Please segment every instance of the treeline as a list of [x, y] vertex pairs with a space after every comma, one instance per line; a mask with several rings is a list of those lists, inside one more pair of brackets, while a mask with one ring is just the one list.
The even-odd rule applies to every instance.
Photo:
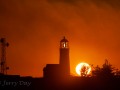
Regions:
[[94, 67], [95, 66], [91, 65], [92, 70], [90, 75], [87, 75], [87, 73], [89, 69], [88, 67], [83, 66], [80, 72], [81, 72], [81, 76], [84, 77], [93, 77], [106, 78], [120, 78], [120, 70], [114, 67], [112, 67], [114, 66], [107, 61], [109, 60], [105, 60], [104, 65], [103, 63], [102, 67], [98, 66], [98, 65]]

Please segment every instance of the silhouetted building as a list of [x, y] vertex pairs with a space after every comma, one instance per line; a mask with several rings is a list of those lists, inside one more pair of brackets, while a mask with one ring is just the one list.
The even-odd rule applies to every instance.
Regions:
[[69, 55], [69, 44], [68, 40], [64, 37], [60, 42], [60, 59], [59, 64], [47, 64], [45, 68], [43, 70], [43, 74], [45, 78], [64, 78], [69, 76], [70, 74], [70, 70]]

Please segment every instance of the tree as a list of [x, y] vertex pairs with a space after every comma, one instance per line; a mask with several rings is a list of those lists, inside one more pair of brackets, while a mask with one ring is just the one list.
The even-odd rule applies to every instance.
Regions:
[[95, 67], [93, 71], [92, 72], [93, 76], [96, 76], [105, 78], [109, 78], [114, 76], [114, 70], [115, 70], [113, 66], [107, 61], [109, 60], [105, 60], [105, 62], [102, 66], [102, 68], [98, 67], [100, 66]]
[[120, 70], [116, 69], [115, 72], [114, 72], [116, 77], [120, 78]]
[[103, 64], [102, 71], [102, 75], [106, 77], [113, 77], [114, 75], [114, 68], [110, 63], [109, 65], [108, 60], [105, 60], [105, 63]]
[[82, 77], [86, 77], [88, 73], [89, 68], [87, 66], [83, 65], [80, 71]]
[[97, 65], [96, 67], [92, 67], [95, 69], [92, 71], [92, 76], [100, 76], [101, 75], [101, 71], [102, 71], [100, 67]]

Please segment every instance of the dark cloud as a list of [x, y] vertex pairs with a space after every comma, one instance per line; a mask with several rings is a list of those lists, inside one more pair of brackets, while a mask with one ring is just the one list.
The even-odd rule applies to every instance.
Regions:
[[61, 3], [59, 2], [63, 3], [67, 3], [75, 5], [79, 3], [82, 3], [82, 5], [84, 1], [84, 4], [92, 3], [97, 5], [98, 6], [102, 6], [106, 4], [106, 5], [110, 5], [111, 7], [119, 9], [120, 7], [120, 0], [47, 0], [48, 2], [53, 3]]
[[94, 0], [92, 1], [98, 5], [102, 4], [105, 5], [103, 4], [109, 5], [114, 8], [119, 9], [120, 9], [120, 0]]

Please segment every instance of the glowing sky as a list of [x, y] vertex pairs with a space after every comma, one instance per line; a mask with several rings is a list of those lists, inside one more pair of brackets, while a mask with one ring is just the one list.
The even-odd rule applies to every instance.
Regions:
[[42, 71], [44, 66], [48, 63], [59, 63], [59, 41], [63, 38], [64, 34], [70, 42], [70, 58], [71, 70], [71, 74], [75, 74], [75, 68], [78, 63], [82, 62], [86, 62], [90, 64], [97, 65], [102, 65], [105, 59], [109, 59], [107, 60], [116, 67], [120, 69], [120, 11], [120, 0], [0, 0], [0, 37], [5, 37], [10, 44], [10, 45], [7, 49], [7, 63], [10, 68], [8, 72], [10, 74], [19, 74], [22, 76], [29, 76], [38, 77], [42, 76]]

